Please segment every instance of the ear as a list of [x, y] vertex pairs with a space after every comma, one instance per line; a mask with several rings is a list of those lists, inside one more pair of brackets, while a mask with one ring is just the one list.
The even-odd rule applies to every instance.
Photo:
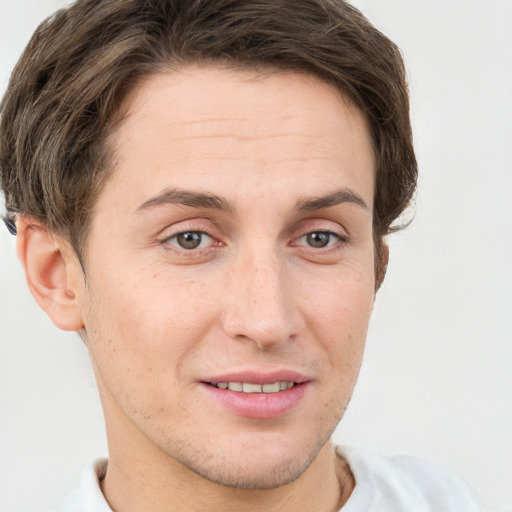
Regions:
[[377, 255], [378, 261], [376, 261], [376, 278], [375, 291], [378, 291], [382, 284], [384, 280], [387, 270], [389, 259], [389, 248], [388, 244], [383, 241], [380, 248], [379, 252]]
[[24, 268], [26, 278], [30, 291], [41, 308], [45, 311], [56, 326], [66, 331], [76, 331], [84, 327], [78, 299], [78, 285], [81, 275], [81, 268], [74, 253], [68, 244], [51, 233], [42, 222], [28, 216], [19, 216], [16, 221], [17, 233], [17, 254]]

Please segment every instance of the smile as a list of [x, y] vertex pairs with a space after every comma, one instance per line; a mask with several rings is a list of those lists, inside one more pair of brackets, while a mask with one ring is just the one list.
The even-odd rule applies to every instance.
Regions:
[[200, 382], [202, 390], [216, 403], [238, 416], [256, 419], [271, 419], [290, 413], [297, 408], [312, 387], [312, 380], [302, 379], [299, 375], [283, 377], [291, 380], [278, 380], [254, 376], [245, 379], [233, 375], [228, 379], [226, 375], [223, 380], [211, 379]]
[[241, 382], [219, 382], [215, 384], [211, 383], [211, 385], [220, 389], [243, 393], [275, 393], [293, 388], [296, 384], [291, 381], [277, 381], [273, 383], [261, 384]]

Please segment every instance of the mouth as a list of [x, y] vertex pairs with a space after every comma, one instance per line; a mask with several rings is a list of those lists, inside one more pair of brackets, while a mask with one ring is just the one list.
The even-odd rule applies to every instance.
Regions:
[[297, 385], [297, 383], [292, 381], [275, 381], [277, 382], [261, 384], [248, 382], [205, 382], [203, 383], [223, 390], [227, 390], [235, 392], [251, 394], [256, 393], [263, 393], [268, 394], [273, 393], [277, 393], [291, 389]]
[[200, 381], [201, 387], [208, 397], [235, 415], [248, 418], [261, 419], [268, 419], [280, 417], [298, 409], [304, 398], [312, 387], [312, 382], [310, 378], [297, 372], [284, 370], [273, 374], [254, 372], [237, 372], [209, 378]]

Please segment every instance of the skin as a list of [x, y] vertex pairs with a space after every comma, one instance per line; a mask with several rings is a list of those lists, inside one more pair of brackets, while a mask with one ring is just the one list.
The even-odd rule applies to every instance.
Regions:
[[[189, 67], [148, 77], [127, 100], [127, 115], [110, 140], [116, 156], [116, 167], [98, 199], [85, 252], [86, 280], [68, 243], [48, 233], [41, 224], [24, 217], [19, 222], [18, 251], [34, 296], [61, 329], [81, 330], [92, 361], [105, 414], [109, 446], [109, 468], [101, 486], [113, 510], [213, 510], [336, 511], [349, 496], [355, 482], [343, 461], [336, 457], [329, 440], [348, 403], [359, 371], [375, 290], [372, 220], [375, 162], [369, 132], [362, 115], [333, 88], [310, 77], [289, 73], [263, 75], [214, 67]], [[308, 377], [308, 385], [299, 404], [278, 417], [266, 419], [239, 416], [203, 391], [202, 379], [235, 371], [264, 372], [294, 370]], [[181, 233], [190, 232], [201, 244], [195, 249], [180, 247]], [[205, 204], [196, 194], [214, 194], [217, 204]]]

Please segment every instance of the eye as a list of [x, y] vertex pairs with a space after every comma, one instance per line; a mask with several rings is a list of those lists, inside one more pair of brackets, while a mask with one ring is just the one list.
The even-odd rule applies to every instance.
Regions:
[[189, 250], [200, 249], [205, 247], [211, 244], [213, 239], [205, 233], [200, 231], [186, 231], [177, 234], [169, 238], [167, 242], [178, 247], [182, 249]]
[[327, 231], [315, 231], [302, 236], [300, 240], [304, 243], [310, 247], [319, 249], [332, 246], [341, 240], [341, 236], [335, 233]]

